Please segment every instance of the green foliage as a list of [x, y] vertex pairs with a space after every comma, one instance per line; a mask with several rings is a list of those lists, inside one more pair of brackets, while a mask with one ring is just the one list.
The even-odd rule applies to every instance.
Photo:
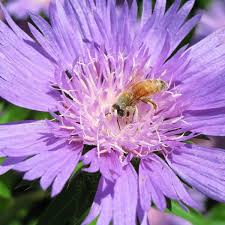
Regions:
[[96, 225], [97, 223], [97, 218], [89, 224], [90, 225]]
[[11, 193], [9, 189], [6, 184], [1, 181], [0, 182], [0, 197], [7, 199], [10, 199], [11, 197]]
[[211, 209], [207, 215], [207, 220], [209, 221], [207, 225], [225, 225], [225, 204], [218, 204], [216, 205]]
[[[58, 196], [54, 199], [52, 201], [43, 214], [39, 220], [38, 225], [67, 225], [65, 224], [77, 225], [81, 224], [81, 223], [87, 214], [89, 209], [91, 205], [95, 194], [96, 188], [98, 181], [98, 175], [94, 174], [90, 175], [83, 173], [79, 173], [74, 176], [68, 187], [66, 187], [64, 191]], [[96, 224], [93, 221], [92, 225]]]
[[1, 114], [0, 119], [0, 123], [2, 123], [13, 122], [22, 120], [26, 119], [29, 115], [30, 114], [30, 110], [25, 109], [12, 105], [6, 105], [5, 103], [1, 103], [3, 104], [0, 104], [0, 110]]
[[32, 111], [30, 110], [15, 106], [16, 105], [9, 105], [3, 102], [1, 103], [0, 104], [0, 124], [11, 122], [13, 122], [25, 120], [36, 120], [49, 119], [52, 117], [48, 114], [50, 113]]
[[212, 1], [213, 0], [199, 0], [197, 1], [196, 2], [196, 8], [205, 8], [209, 6]]
[[219, 204], [215, 205], [212, 209], [208, 211], [205, 215], [197, 212], [192, 209], [189, 209], [189, 211], [185, 211], [179, 204], [175, 202], [171, 202], [171, 208], [170, 213], [174, 215], [178, 216], [190, 222], [194, 225], [225, 225], [225, 204]]
[[[16, 223], [20, 224], [19, 222], [23, 220], [28, 214], [27, 212], [32, 208], [34, 204], [36, 204], [45, 197], [45, 193], [42, 191], [38, 191], [36, 192], [31, 192], [19, 195], [18, 197], [11, 198], [6, 201], [0, 200], [0, 201], [4, 203], [4, 207], [0, 208], [0, 213], [1, 215], [0, 220], [0, 224], [3, 225], [16, 224]], [[24, 224], [23, 224], [21, 225], [26, 225]]]
[[180, 217], [190, 222], [194, 225], [202, 225], [206, 223], [206, 219], [199, 213], [191, 209], [190, 209], [187, 211], [186, 211], [182, 208], [181, 207], [177, 202], [173, 202], [172, 200], [171, 205], [171, 212], [172, 214]]

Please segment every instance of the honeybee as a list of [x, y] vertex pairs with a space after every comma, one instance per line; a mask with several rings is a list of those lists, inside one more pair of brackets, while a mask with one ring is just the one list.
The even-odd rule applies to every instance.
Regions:
[[120, 117], [129, 117], [131, 113], [135, 114], [136, 104], [140, 101], [150, 105], [156, 110], [157, 108], [157, 104], [149, 97], [164, 90], [168, 88], [168, 86], [166, 82], [162, 80], [158, 79], [145, 79], [147, 80], [142, 80], [132, 84], [123, 92], [119, 95], [116, 101], [112, 106], [112, 112], [116, 112], [117, 116]]

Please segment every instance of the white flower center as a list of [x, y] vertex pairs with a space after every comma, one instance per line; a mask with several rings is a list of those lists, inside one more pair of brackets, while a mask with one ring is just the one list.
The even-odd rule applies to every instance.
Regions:
[[[170, 117], [170, 113], [176, 112], [176, 99], [179, 98], [179, 94], [175, 94], [156, 85], [163, 84], [162, 79], [145, 78], [144, 71], [137, 67], [131, 67], [129, 71], [129, 77], [124, 70], [124, 59], [118, 60], [116, 66], [113, 70], [109, 64], [109, 58], [105, 57], [100, 61], [93, 60], [89, 63], [78, 62], [68, 77], [64, 72], [62, 85], [58, 85], [60, 90], [63, 94], [63, 100], [59, 110], [63, 119], [65, 129], [70, 127], [71, 131], [71, 141], [76, 140], [78, 137], [83, 140], [84, 144], [97, 146], [99, 156], [102, 153], [115, 150], [122, 154], [130, 152], [140, 157], [155, 151], [161, 151], [168, 139], [177, 137], [177, 132], [174, 136], [167, 133], [180, 128], [179, 124], [182, 119], [182, 115], [178, 115]], [[134, 81], [132, 80], [137, 80], [136, 82], [149, 80], [149, 84], [154, 83], [150, 85], [149, 97], [146, 93], [146, 98], [144, 102], [138, 98], [132, 104], [126, 99], [120, 98], [121, 94], [131, 92], [127, 87]], [[132, 94], [142, 92], [145, 87], [145, 83], [135, 87]], [[124, 114], [119, 114], [118, 109], [114, 106], [116, 102], [124, 110]], [[147, 98], [151, 102], [145, 102]]]

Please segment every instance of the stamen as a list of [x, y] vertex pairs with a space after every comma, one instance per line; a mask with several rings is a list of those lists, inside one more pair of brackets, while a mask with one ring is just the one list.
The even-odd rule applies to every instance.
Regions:
[[100, 157], [100, 153], [101, 155], [100, 149], [99, 136], [99, 130], [97, 130], [97, 153], [99, 159]]
[[70, 126], [72, 127], [67, 126], [63, 125], [65, 126], [60, 126], [60, 128], [68, 130], [74, 130], [74, 127]]

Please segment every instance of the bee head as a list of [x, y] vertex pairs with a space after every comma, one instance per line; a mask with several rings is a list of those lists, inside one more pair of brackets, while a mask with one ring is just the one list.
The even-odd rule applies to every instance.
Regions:
[[112, 111], [117, 111], [118, 116], [123, 117], [124, 115], [125, 114], [123, 109], [121, 109], [121, 107], [117, 104], [113, 104], [112, 107]]
[[167, 83], [165, 81], [161, 80], [159, 80], [161, 88], [161, 90], [166, 90], [168, 87]]

